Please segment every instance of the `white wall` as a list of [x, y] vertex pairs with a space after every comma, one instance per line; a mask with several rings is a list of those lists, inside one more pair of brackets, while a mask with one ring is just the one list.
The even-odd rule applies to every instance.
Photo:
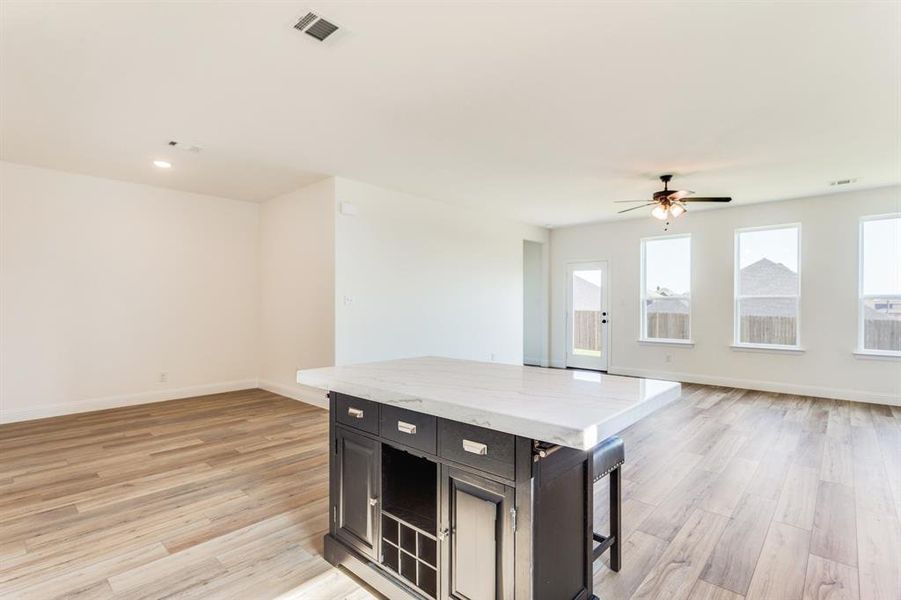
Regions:
[[[256, 386], [324, 406], [322, 393], [295, 384], [296, 369], [426, 354], [520, 363], [523, 350], [523, 239], [547, 242], [548, 231], [344, 179], [328, 179], [260, 204], [254, 204], [1, 162], [0, 213], [2, 220], [0, 266], [0, 422], [12, 421]], [[351, 203], [359, 213], [353, 217], [336, 214], [337, 200]], [[549, 270], [545, 251], [542, 270]]]
[[522, 323], [523, 319], [523, 239], [546, 240], [546, 230], [488, 216], [435, 201], [340, 178], [336, 180], [336, 201], [352, 205], [358, 211], [355, 216], [338, 215], [336, 223], [336, 364], [340, 364], [423, 355], [435, 355], [482, 360], [521, 364], [523, 351]]
[[285, 395], [322, 406], [327, 406], [323, 393], [296, 384], [296, 369], [334, 365], [335, 304], [334, 299], [335, 273], [335, 222], [334, 179], [327, 179], [261, 204], [260, 225], [260, 387]]
[[[857, 400], [901, 404], [901, 361], [865, 359], [852, 355], [857, 343], [858, 217], [901, 210], [901, 186], [881, 189], [691, 213], [676, 221], [669, 233], [692, 233], [693, 348], [637, 344], [639, 329], [639, 238], [663, 234], [661, 223], [650, 217], [552, 230], [551, 236], [552, 292], [552, 365], [564, 366], [565, 263], [573, 260], [609, 260], [611, 275], [611, 359], [609, 372]], [[735, 228], [792, 223], [802, 223], [801, 322], [801, 344], [807, 351], [798, 355], [731, 350], [733, 326], [733, 236]]]
[[[254, 204], [0, 162], [0, 376], [0, 421], [8, 421], [255, 386], [257, 372], [258, 248], [258, 207]], [[168, 381], [160, 383], [160, 372], [166, 372]]]
[[523, 362], [528, 365], [547, 366], [547, 360], [545, 348], [547, 335], [547, 310], [544, 253], [546, 245], [531, 241], [525, 239], [523, 247]]

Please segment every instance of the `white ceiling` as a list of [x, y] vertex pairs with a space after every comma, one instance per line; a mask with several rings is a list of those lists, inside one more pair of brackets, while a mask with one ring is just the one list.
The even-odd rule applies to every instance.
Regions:
[[[261, 201], [331, 173], [463, 205], [487, 208], [526, 222], [557, 225], [611, 218], [620, 207], [611, 201], [646, 198], [655, 189], [657, 173], [676, 172], [675, 186], [707, 195], [733, 195], [734, 205], [836, 191], [827, 181], [856, 176], [859, 188], [901, 183], [901, 4], [894, 2], [769, 3], [687, 2], [284, 2], [71, 2], [55, 4], [3, 0], [0, 36], [0, 157], [7, 160], [242, 199]], [[321, 43], [291, 27], [311, 7], [343, 27], [333, 40]], [[203, 146], [198, 156], [166, 149], [169, 138]], [[152, 168], [151, 159], [168, 157], [175, 165], [169, 172]]]

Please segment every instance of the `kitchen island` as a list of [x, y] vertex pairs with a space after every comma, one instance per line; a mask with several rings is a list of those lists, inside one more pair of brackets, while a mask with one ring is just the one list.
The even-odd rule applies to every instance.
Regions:
[[325, 554], [330, 563], [344, 566], [390, 599], [510, 599], [561, 600], [592, 598], [592, 449], [601, 442], [680, 396], [679, 383], [612, 376], [593, 372], [550, 369], [427, 357], [297, 371], [298, 383], [327, 390], [330, 404], [330, 530], [325, 539]]

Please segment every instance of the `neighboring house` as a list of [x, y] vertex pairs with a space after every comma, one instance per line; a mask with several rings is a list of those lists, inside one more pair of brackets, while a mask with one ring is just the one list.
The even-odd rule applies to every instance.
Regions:
[[658, 287], [656, 290], [649, 292], [647, 297], [649, 313], [689, 314], [689, 304], [687, 300], [679, 297], [673, 297], [675, 294], [671, 289]]
[[673, 298], [662, 296], [660, 297], [649, 298], [648, 311], [652, 312], [678, 314], [689, 314], [689, 304], [685, 299], [679, 298]]
[[[793, 295], [797, 293], [799, 284], [798, 273], [782, 264], [763, 258], [741, 269], [740, 274], [741, 291], [744, 296], [768, 296]], [[797, 311], [794, 300], [790, 299], [783, 300], [776, 298], [771, 298], [754, 302], [743, 302], [742, 311], [743, 316], [768, 317], [796, 317]]]
[[741, 269], [740, 273], [742, 294], [746, 296], [758, 296], [791, 295], [796, 293], [798, 289], [798, 273], [782, 264], [764, 258]]
[[897, 321], [901, 316], [901, 301], [890, 299], [873, 300], [873, 306], [865, 306], [864, 309], [865, 318], [868, 320], [884, 320]]
[[599, 286], [578, 276], [573, 276], [573, 311], [598, 311], [599, 301], [601, 290]]

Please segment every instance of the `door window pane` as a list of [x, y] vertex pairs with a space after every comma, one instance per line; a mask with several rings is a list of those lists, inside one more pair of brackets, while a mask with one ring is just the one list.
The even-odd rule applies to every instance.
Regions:
[[690, 340], [691, 274], [691, 242], [690, 235], [642, 240], [642, 286], [641, 290], [642, 308], [641, 338], [651, 340], [657, 339]]
[[585, 356], [601, 356], [600, 330], [601, 312], [601, 278], [602, 272], [598, 270], [577, 270], [573, 272], [571, 292], [573, 301], [572, 327], [573, 354]]

